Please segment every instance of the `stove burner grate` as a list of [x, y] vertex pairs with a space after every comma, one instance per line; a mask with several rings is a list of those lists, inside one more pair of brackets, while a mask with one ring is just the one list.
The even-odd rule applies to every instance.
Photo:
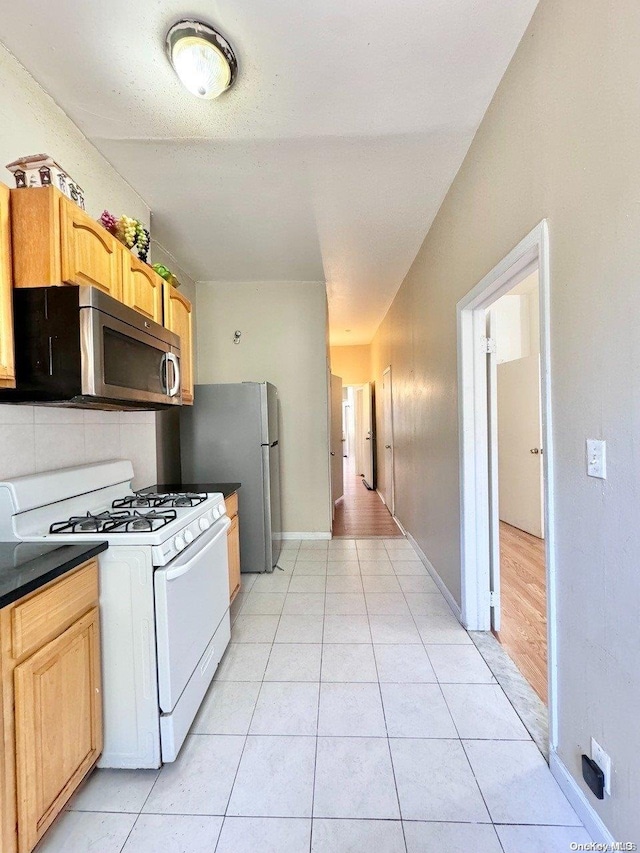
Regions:
[[207, 494], [203, 493], [170, 493], [136, 492], [136, 493], [113, 501], [112, 508], [128, 508], [143, 507], [154, 508], [177, 507], [193, 507], [199, 505], [207, 499]]
[[132, 512], [123, 511], [115, 512], [106, 511], [96, 514], [88, 513], [84, 516], [73, 516], [66, 521], [55, 523], [51, 525], [49, 530], [50, 534], [72, 533], [113, 533], [136, 532], [152, 532], [165, 526], [177, 518], [177, 513], [171, 509], [164, 509], [160, 511], [153, 510], [145, 513], [136, 511]]

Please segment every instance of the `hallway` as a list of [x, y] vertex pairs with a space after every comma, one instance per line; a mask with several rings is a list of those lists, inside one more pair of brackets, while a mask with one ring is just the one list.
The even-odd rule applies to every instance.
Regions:
[[231, 642], [178, 760], [157, 771], [98, 770], [70, 803], [68, 811], [45, 840], [38, 853], [90, 853], [99, 837], [100, 853], [155, 853], [158, 849], [194, 853], [342, 853], [374, 849], [382, 853], [421, 853], [435, 850], [462, 853], [556, 853], [590, 840], [495, 678], [406, 540], [286, 541], [282, 556], [283, 570], [269, 575], [243, 575], [243, 590], [234, 602]]
[[373, 537], [402, 538], [402, 533], [376, 491], [367, 490], [362, 481], [362, 476], [356, 475], [353, 458], [344, 458], [344, 495], [336, 501], [333, 528], [333, 537]]

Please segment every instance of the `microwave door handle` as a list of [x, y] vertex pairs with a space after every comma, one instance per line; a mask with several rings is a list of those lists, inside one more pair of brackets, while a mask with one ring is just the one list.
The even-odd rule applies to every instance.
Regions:
[[173, 352], [167, 352], [165, 357], [168, 365], [169, 361], [173, 365], [174, 380], [173, 385], [167, 390], [168, 396], [175, 396], [180, 388], [180, 370], [178, 358]]
[[160, 373], [160, 380], [162, 389], [165, 394], [168, 394], [168, 389], [169, 385], [168, 378], [168, 361], [167, 357], [168, 353], [163, 353], [161, 358], [159, 371]]

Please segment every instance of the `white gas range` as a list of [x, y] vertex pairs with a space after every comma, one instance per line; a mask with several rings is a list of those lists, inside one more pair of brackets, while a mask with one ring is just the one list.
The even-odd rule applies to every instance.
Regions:
[[175, 760], [230, 639], [228, 571], [226, 532], [230, 526], [222, 494], [153, 494], [136, 492], [130, 487], [134, 472], [130, 462], [120, 460], [25, 476], [0, 483], [0, 539], [29, 541], [66, 542], [108, 541], [109, 547], [99, 558], [103, 682], [104, 748], [99, 767], [150, 768]]

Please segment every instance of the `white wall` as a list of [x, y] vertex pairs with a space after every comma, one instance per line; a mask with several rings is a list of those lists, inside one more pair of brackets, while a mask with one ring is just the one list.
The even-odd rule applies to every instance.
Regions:
[[[40, 407], [0, 405], [0, 478], [13, 477], [44, 470], [113, 458], [127, 458], [133, 460], [137, 486], [155, 482], [156, 472], [155, 445], [155, 413], [93, 412]], [[9, 52], [0, 45], [0, 162], [2, 166], [20, 156], [44, 152], [52, 155], [83, 187], [88, 211], [97, 218], [105, 207], [117, 215], [126, 213], [148, 224], [149, 210], [143, 201], [82, 134]], [[11, 174], [3, 169], [2, 181], [14, 186]]]
[[[197, 383], [269, 381], [277, 386], [281, 405], [281, 476], [284, 532], [328, 533], [331, 529], [329, 473], [327, 361], [326, 337], [327, 321], [326, 289], [324, 282], [199, 282], [197, 286], [198, 366]], [[233, 344], [234, 330], [242, 331], [241, 344]]]
[[[617, 840], [640, 841], [640, 742], [639, 709], [640, 609], [640, 337], [638, 333], [640, 248], [640, 112], [637, 105], [640, 74], [640, 4], [635, 0], [540, 0], [538, 7], [433, 224], [374, 341], [372, 349], [376, 382], [388, 363], [394, 368], [396, 513], [460, 601], [460, 519], [456, 304], [545, 217], [549, 221], [552, 403], [554, 439], [558, 626], [559, 756]], [[613, 759], [612, 796], [597, 802], [582, 780], [580, 755], [588, 752], [593, 735]], [[585, 439], [607, 439], [607, 481], [586, 476]]]

